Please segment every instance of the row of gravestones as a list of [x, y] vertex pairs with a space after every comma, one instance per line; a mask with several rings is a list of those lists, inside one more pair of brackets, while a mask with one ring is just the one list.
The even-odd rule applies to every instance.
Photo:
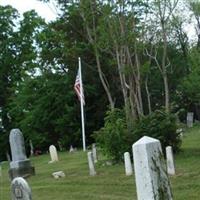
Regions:
[[[133, 149], [134, 167], [138, 200], [153, 200], [168, 199], [172, 199], [172, 195], [170, 185], [165, 166], [165, 162], [163, 156], [159, 140], [145, 136], [135, 143], [132, 148]], [[12, 129], [10, 136], [10, 140], [12, 157], [12, 161], [10, 164], [10, 168], [9, 173], [12, 180], [11, 189], [12, 187], [12, 200], [31, 200], [31, 192], [30, 188], [27, 183], [22, 177], [26, 177], [30, 175], [34, 174], [34, 169], [31, 165], [25, 154], [24, 142], [22, 134], [18, 129]], [[94, 166], [94, 162], [97, 162], [96, 153], [96, 148], [94, 145], [92, 152], [88, 152], [88, 162], [90, 171], [90, 175], [96, 175], [95, 167]], [[56, 149], [54, 146], [50, 146], [50, 153], [52, 161], [58, 161], [58, 158]], [[129, 170], [132, 169], [130, 158], [130, 153], [129, 155], [126, 151], [125, 156], [125, 166], [129, 166], [128, 173], [133, 173]], [[171, 148], [170, 149], [169, 154], [172, 155]]]
[[[171, 146], [167, 146], [166, 149], [166, 155], [167, 173], [170, 175], [175, 175], [175, 168], [173, 155], [173, 151]], [[124, 154], [124, 158], [125, 172], [126, 176], [131, 176], [133, 174], [133, 170], [131, 162], [130, 154], [129, 152], [125, 152]]]

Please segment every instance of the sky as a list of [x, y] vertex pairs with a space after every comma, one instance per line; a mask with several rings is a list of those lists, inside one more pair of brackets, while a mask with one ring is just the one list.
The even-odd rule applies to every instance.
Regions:
[[18, 10], [20, 14], [22, 14], [27, 11], [32, 9], [36, 10], [36, 12], [48, 22], [55, 19], [56, 18], [56, 14], [54, 8], [51, 4], [47, 4], [40, 2], [36, 0], [0, 0], [0, 5], [4, 6], [6, 5], [10, 5]]
[[[56, 13], [55, 9], [53, 5], [49, 3], [47, 4], [41, 2], [37, 0], [0, 0], [0, 5], [4, 6], [6, 5], [10, 5], [18, 10], [20, 14], [22, 14], [27, 11], [30, 10], [35, 9], [38, 14], [46, 20], [46, 22], [48, 22], [55, 19], [56, 17]], [[187, 24], [185, 27], [185, 31], [187, 32], [190, 39], [191, 40], [193, 40], [196, 36], [194, 28], [194, 24], [193, 23], [191, 24]]]

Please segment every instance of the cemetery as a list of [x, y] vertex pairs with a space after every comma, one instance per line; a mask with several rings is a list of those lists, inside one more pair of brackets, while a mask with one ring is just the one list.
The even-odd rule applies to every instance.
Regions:
[[[58, 152], [59, 158], [59, 162], [48, 163], [51, 158], [49, 154], [31, 157], [31, 162], [35, 169], [36, 174], [26, 179], [31, 189], [32, 199], [38, 199], [43, 200], [50, 199], [63, 200], [67, 199], [72, 200], [78, 199], [97, 200], [101, 199], [108, 200], [116, 200], [120, 199], [129, 200], [137, 199], [137, 194], [135, 178], [136, 174], [135, 173], [141, 169], [137, 169], [137, 163], [133, 171], [133, 175], [127, 176], [125, 172], [124, 164], [105, 165], [106, 158], [101, 154], [98, 154], [98, 161], [95, 165], [96, 174], [91, 174], [88, 166], [87, 153], [82, 151], [78, 151], [73, 153], [67, 152]], [[199, 166], [200, 162], [198, 158], [200, 154], [200, 146], [197, 144], [200, 139], [200, 126], [196, 126], [184, 133], [183, 139], [182, 150], [179, 154], [175, 155], [174, 161], [175, 163], [176, 173], [172, 175], [169, 175], [169, 179], [171, 187], [171, 191], [173, 195], [173, 199], [179, 200], [186, 199], [198, 199], [200, 194], [199, 188], [200, 178], [199, 174], [200, 170]], [[8, 175], [9, 163], [4, 161], [1, 165], [1, 183], [0, 192], [1, 199], [9, 200], [11, 195], [11, 183]], [[66, 174], [63, 178], [56, 179], [52, 176], [52, 172], [62, 171]], [[134, 147], [138, 149], [141, 148], [136, 143]], [[172, 199], [170, 196], [163, 199]], [[143, 190], [141, 194], [146, 194]], [[141, 156], [140, 159], [144, 159]]]
[[200, 195], [200, 7], [200, 0], [82, 0], [0, 0], [0, 200], [200, 200]]

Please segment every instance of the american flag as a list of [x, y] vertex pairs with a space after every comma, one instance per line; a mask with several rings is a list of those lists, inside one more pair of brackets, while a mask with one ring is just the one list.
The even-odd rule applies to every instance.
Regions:
[[[81, 102], [81, 97], [82, 99], [83, 105], [85, 105], [84, 91], [83, 90], [82, 82], [80, 74], [80, 67], [79, 67], [75, 82], [74, 87], [74, 89], [78, 97], [80, 102]], [[82, 87], [82, 96], [81, 93], [81, 85]]]

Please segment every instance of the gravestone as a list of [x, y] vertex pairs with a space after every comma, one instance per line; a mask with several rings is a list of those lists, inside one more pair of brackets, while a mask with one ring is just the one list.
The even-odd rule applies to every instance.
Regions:
[[8, 152], [6, 152], [6, 153], [7, 160], [10, 164], [11, 160], [10, 156]]
[[150, 137], [144, 136], [139, 140], [135, 143], [133, 144], [132, 149], [133, 147], [134, 164], [135, 174], [137, 193], [138, 200], [172, 200], [172, 194], [171, 192], [169, 180], [167, 175], [165, 162], [163, 156], [160, 141], [156, 139]]
[[69, 152], [72, 153], [74, 152], [74, 149], [72, 145], [70, 145], [70, 148]]
[[193, 123], [194, 113], [192, 112], [188, 112], [187, 115], [187, 127], [191, 128], [192, 126], [193, 128]]
[[22, 178], [22, 177], [18, 177], [14, 179], [11, 184], [11, 194], [12, 200], [32, 200], [31, 191], [31, 190], [28, 184], [25, 179]]
[[95, 168], [94, 165], [93, 157], [92, 156], [92, 152], [89, 152], [87, 153], [88, 159], [89, 173], [91, 176], [95, 176], [96, 174]]
[[173, 151], [171, 146], [167, 146], [166, 149], [166, 153], [167, 167], [167, 171], [169, 175], [175, 175], [175, 168], [174, 164]]
[[33, 156], [34, 154], [34, 148], [32, 142], [32, 140], [29, 140], [30, 150], [30, 155]]
[[51, 159], [51, 162], [55, 162], [59, 161], [58, 158], [57, 150], [55, 146], [53, 145], [52, 144], [49, 148], [50, 155]]
[[10, 133], [9, 139], [10, 145], [11, 150], [12, 160], [10, 163], [10, 167], [9, 172], [10, 178], [12, 179], [16, 177], [27, 177], [35, 174], [35, 170], [34, 167], [31, 166], [31, 163], [29, 159], [28, 160], [25, 151], [24, 139], [22, 134], [20, 130], [18, 129], [12, 129]]
[[133, 174], [133, 171], [130, 157], [130, 153], [129, 152], [125, 152], [124, 155], [124, 159], [125, 169], [125, 173], [128, 177], [129, 176]]
[[59, 140], [58, 142], [58, 146], [60, 151], [63, 151], [63, 147], [61, 142]]
[[58, 171], [53, 173], [52, 172], [52, 176], [56, 179], [60, 178], [64, 178], [65, 177], [65, 173], [62, 171]]
[[97, 154], [96, 145], [94, 142], [92, 145], [92, 154], [94, 162], [95, 163], [99, 162], [98, 161], [97, 158]]

